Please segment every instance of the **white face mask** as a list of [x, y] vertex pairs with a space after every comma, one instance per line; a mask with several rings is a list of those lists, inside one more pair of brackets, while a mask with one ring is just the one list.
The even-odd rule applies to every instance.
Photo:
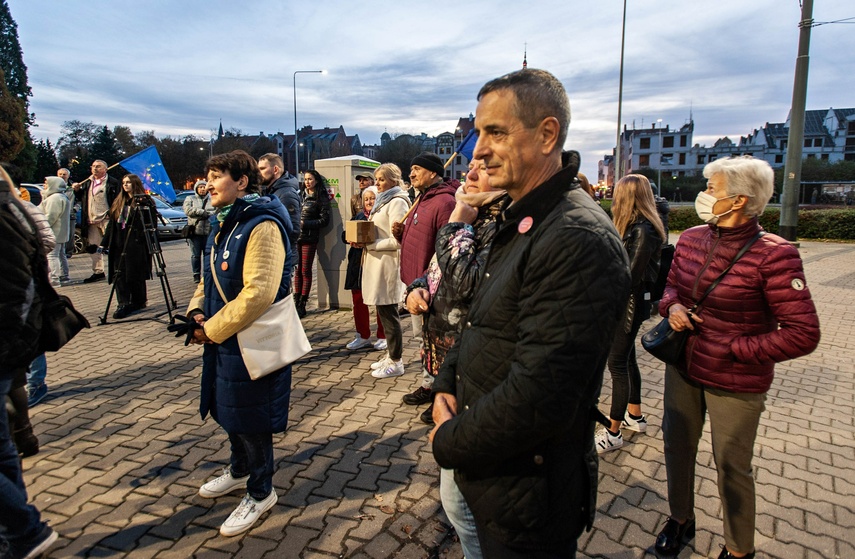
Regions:
[[716, 198], [713, 196], [702, 191], [698, 195], [695, 201], [695, 209], [700, 219], [709, 224], [716, 224], [720, 218], [732, 212], [733, 208], [721, 214], [715, 214], [713, 208], [718, 201], [736, 197], [738, 195], [733, 195], [722, 198]]

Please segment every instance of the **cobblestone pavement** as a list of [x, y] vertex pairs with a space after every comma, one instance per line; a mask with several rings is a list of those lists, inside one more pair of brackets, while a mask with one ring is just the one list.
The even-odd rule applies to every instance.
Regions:
[[[238, 494], [210, 500], [197, 497], [197, 487], [228, 463], [226, 434], [211, 420], [201, 421], [198, 412], [199, 347], [187, 347], [167, 333], [162, 319], [100, 324], [109, 288], [104, 282], [60, 288], [94, 324], [59, 352], [48, 356], [49, 397], [30, 411], [43, 450], [23, 463], [30, 497], [62, 537], [48, 557], [212, 558], [462, 557], [438, 499], [438, 469], [427, 442], [428, 427], [418, 420], [419, 409], [401, 404], [401, 397], [418, 386], [418, 354], [405, 318], [405, 376], [381, 381], [368, 375], [368, 365], [381, 355], [376, 350], [347, 351], [343, 345], [353, 338], [352, 316], [346, 311], [310, 311], [304, 323], [315, 351], [294, 367], [289, 430], [275, 439], [277, 506], [243, 537], [219, 537], [217, 528], [238, 503]], [[855, 434], [853, 388], [855, 245], [805, 242], [801, 247], [809, 283], [820, 313], [823, 335], [819, 349], [809, 357], [780, 365], [761, 422], [756, 449], [758, 557], [783, 558], [855, 557]], [[663, 370], [639, 347], [644, 407], [651, 424], [646, 434], [626, 433], [627, 445], [601, 459], [599, 508], [594, 530], [580, 538], [580, 556], [626, 558], [650, 556], [655, 535], [668, 517], [661, 433]], [[717, 557], [722, 543], [720, 511], [708, 433], [702, 442], [697, 473], [698, 534], [679, 557]], [[163, 244], [170, 284], [182, 313], [192, 291], [188, 247], [178, 241]], [[148, 318], [166, 309], [158, 281], [150, 280]], [[88, 255], [71, 258], [72, 279], [90, 275]], [[607, 380], [602, 405], [606, 411], [611, 387]]]

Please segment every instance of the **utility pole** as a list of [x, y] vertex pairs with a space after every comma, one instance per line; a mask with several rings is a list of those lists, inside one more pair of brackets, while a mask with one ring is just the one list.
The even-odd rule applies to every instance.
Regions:
[[802, 158], [808, 76], [810, 34], [813, 23], [812, 14], [813, 0], [802, 0], [798, 54], [796, 62], [787, 150], [779, 227], [779, 235], [793, 243], [797, 238], [798, 206], [801, 178]]
[[617, 121], [617, 132], [615, 158], [615, 174], [613, 188], [622, 177], [621, 168], [621, 138], [622, 134], [621, 130], [622, 108], [623, 81], [624, 71], [624, 55], [625, 39], [626, 17], [626, 9], [627, 1], [624, 0], [623, 5], [622, 33], [621, 42], [620, 67], [619, 90], [618, 110]]

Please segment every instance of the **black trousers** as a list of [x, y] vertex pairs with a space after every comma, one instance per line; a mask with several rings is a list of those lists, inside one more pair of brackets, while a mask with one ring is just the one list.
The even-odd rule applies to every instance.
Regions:
[[490, 535], [476, 519], [478, 538], [484, 559], [572, 559], [576, 557], [577, 539], [571, 539], [556, 543], [548, 549], [542, 550], [535, 550], [510, 547]]

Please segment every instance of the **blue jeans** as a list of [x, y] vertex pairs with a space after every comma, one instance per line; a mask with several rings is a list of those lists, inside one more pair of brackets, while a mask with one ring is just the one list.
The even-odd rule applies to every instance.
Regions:
[[201, 275], [201, 258], [204, 252], [207, 239], [207, 236], [203, 235], [192, 235], [188, 240], [191, 252], [191, 267], [193, 275]]
[[249, 475], [249, 479], [247, 483], [247, 491], [254, 500], [260, 501], [269, 496], [272, 490], [272, 480], [274, 469], [272, 433], [262, 434], [228, 434], [231, 445], [231, 461], [230, 468], [233, 477], [237, 478]]
[[454, 474], [453, 470], [442, 468], [440, 475], [440, 495], [443, 508], [456, 531], [459, 538], [465, 559], [481, 559], [483, 556], [480, 545], [473, 515], [467, 504], [454, 479]]
[[27, 384], [29, 393], [33, 393], [38, 388], [45, 382], [47, 367], [46, 357], [44, 353], [35, 358], [31, 363], [27, 372]]
[[[18, 453], [11, 438], [7, 412], [3, 409], [0, 415], [0, 536], [8, 541], [13, 551], [12, 557], [17, 556], [15, 551], [39, 535], [45, 524], [41, 520], [39, 511], [31, 505], [27, 504], [27, 495], [24, 483]], [[12, 377], [6, 369], [0, 369], [0, 401], [4, 401], [12, 386]]]

